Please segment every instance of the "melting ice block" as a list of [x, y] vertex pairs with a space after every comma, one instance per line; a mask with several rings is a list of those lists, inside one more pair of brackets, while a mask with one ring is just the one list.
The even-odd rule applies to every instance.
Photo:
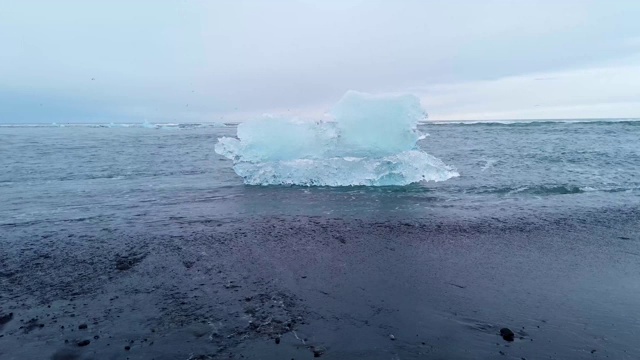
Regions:
[[402, 185], [423, 181], [442, 181], [459, 175], [454, 169], [418, 148], [417, 141], [423, 137], [417, 128], [418, 122], [426, 116], [417, 97], [411, 95], [393, 96], [374, 96], [349, 90], [330, 112], [331, 121], [305, 121], [293, 118], [266, 116], [241, 123], [237, 129], [237, 138], [224, 137], [219, 139], [215, 147], [216, 152], [233, 160], [235, 172], [248, 184], [255, 185], [283, 184], [333, 186], [365, 185], [369, 186]]

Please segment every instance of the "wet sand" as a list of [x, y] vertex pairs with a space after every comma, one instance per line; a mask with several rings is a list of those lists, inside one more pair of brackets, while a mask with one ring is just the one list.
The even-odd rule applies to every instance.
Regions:
[[[339, 219], [323, 217], [280, 217], [195, 221], [175, 217], [167, 227], [94, 228], [90, 225], [61, 224], [58, 228], [44, 228], [35, 236], [20, 225], [5, 224], [0, 231], [0, 359], [310, 359], [316, 357], [329, 359], [639, 359], [640, 305], [640, 217], [634, 209], [579, 217], [558, 217], [537, 222], [497, 219], [472, 222], [452, 219], [414, 220]], [[513, 341], [500, 335], [504, 327], [514, 332]]]

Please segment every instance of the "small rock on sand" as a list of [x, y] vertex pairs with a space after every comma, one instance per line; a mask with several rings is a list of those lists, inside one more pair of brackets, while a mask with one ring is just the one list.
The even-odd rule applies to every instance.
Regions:
[[83, 347], [88, 345], [90, 344], [90, 340], [83, 340], [81, 341], [80, 341], [76, 344], [80, 347]]
[[312, 352], [314, 357], [319, 357], [323, 355], [325, 351], [324, 348], [312, 346], [311, 348], [310, 348]]
[[12, 313], [4, 314], [0, 313], [0, 325], [3, 325], [7, 323], [13, 319], [14, 314]]
[[500, 336], [506, 341], [510, 342], [514, 341], [514, 339], [515, 335], [513, 331], [508, 328], [504, 328], [500, 329]]

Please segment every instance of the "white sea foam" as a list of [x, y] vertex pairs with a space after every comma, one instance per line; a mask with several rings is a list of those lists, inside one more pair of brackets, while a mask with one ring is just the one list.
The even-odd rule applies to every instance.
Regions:
[[376, 186], [389, 185], [403, 185], [423, 181], [442, 181], [459, 175], [455, 170], [417, 147], [417, 141], [424, 138], [417, 128], [417, 123], [426, 116], [418, 99], [411, 95], [381, 97], [350, 91], [339, 101], [330, 113], [332, 121], [308, 121], [292, 118], [273, 116], [266, 116], [239, 124], [237, 130], [237, 138], [221, 137], [215, 147], [216, 152], [233, 160], [236, 173], [244, 179], [245, 183], [255, 185], [285, 184], [339, 186], [360, 185]]
[[482, 173], [483, 172], [492, 167], [497, 163], [497, 160], [493, 159], [485, 159], [484, 158], [485, 164], [481, 169]]
[[[640, 123], [640, 118], [609, 118], [607, 119], [539, 119], [517, 120], [449, 120], [429, 121], [428, 124], [439, 125], [516, 125], [545, 124], [550, 123], [573, 124], [591, 124], [614, 123]], [[420, 122], [421, 125], [427, 124], [427, 122]]]

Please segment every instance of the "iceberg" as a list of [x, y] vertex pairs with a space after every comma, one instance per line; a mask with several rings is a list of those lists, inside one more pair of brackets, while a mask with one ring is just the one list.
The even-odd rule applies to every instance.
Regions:
[[329, 120], [312, 121], [280, 116], [267, 115], [240, 123], [237, 128], [237, 137], [220, 137], [215, 147], [215, 152], [233, 160], [233, 170], [249, 185], [276, 185], [280, 184], [312, 186], [375, 186], [404, 185], [427, 181], [443, 181], [460, 175], [453, 168], [444, 164], [440, 159], [428, 154], [419, 148], [417, 142], [425, 137], [417, 128], [417, 123], [427, 117], [418, 98], [412, 95], [388, 96], [376, 96], [349, 90], [331, 111]]

